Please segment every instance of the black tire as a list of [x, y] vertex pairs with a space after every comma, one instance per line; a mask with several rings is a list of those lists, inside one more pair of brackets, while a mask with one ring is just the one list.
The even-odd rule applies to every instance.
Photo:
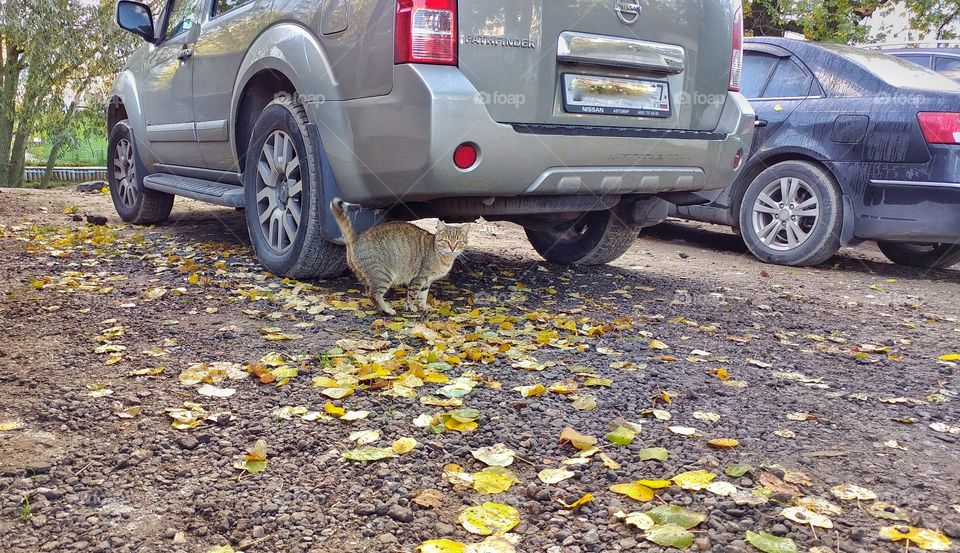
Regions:
[[891, 261], [900, 265], [926, 269], [945, 269], [960, 264], [960, 244], [948, 244], [944, 243], [930, 244], [884, 242], [880, 241], [877, 244], [882, 253]]
[[611, 262], [625, 254], [635, 241], [640, 230], [640, 226], [629, 224], [614, 211], [606, 210], [586, 213], [573, 222], [565, 224], [551, 231], [525, 229], [528, 240], [537, 252], [545, 259], [550, 262], [563, 265], [597, 265]]
[[[820, 264], [831, 258], [840, 248], [843, 217], [841, 193], [836, 181], [819, 166], [803, 161], [785, 161], [766, 169], [749, 184], [740, 204], [738, 218], [741, 237], [751, 253], [763, 262], [791, 266], [811, 266]], [[807, 207], [811, 201], [815, 203], [815, 214], [813, 208]]]
[[[139, 225], [149, 225], [162, 223], [168, 219], [174, 203], [174, 195], [144, 188], [143, 178], [146, 174], [145, 168], [138, 154], [137, 147], [132, 128], [127, 120], [120, 120], [111, 130], [108, 142], [108, 178], [110, 194], [117, 212], [123, 221]], [[121, 156], [121, 150], [126, 152]]]
[[[298, 279], [329, 278], [341, 275], [347, 269], [345, 248], [324, 240], [321, 235], [322, 214], [327, 208], [323, 203], [321, 176], [315, 169], [319, 167], [317, 145], [312, 143], [307, 130], [308, 120], [301, 103], [288, 99], [278, 99], [267, 105], [257, 119], [246, 154], [245, 171], [246, 219], [251, 242], [256, 256], [265, 268], [276, 275]], [[265, 144], [271, 139], [275, 153], [278, 136], [284, 139], [284, 168], [277, 169], [275, 187], [268, 186], [259, 169], [262, 155], [266, 156]], [[274, 194], [272, 199], [264, 195], [258, 202], [258, 189], [265, 190], [265, 195]], [[294, 232], [288, 225], [296, 220], [295, 212], [300, 215]], [[268, 211], [271, 215], [263, 226], [260, 219]], [[277, 167], [276, 157], [268, 168]], [[285, 149], [292, 144], [292, 153]], [[291, 163], [295, 158], [299, 162], [295, 165]]]

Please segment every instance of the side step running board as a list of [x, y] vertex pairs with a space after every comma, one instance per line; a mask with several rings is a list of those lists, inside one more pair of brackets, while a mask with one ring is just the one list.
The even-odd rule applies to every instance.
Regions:
[[144, 186], [149, 189], [194, 199], [222, 206], [240, 208], [245, 207], [245, 199], [243, 187], [235, 185], [162, 173], [156, 173], [144, 177]]

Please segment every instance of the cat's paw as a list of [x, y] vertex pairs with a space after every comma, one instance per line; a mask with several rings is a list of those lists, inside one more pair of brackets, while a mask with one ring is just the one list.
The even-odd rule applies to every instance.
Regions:
[[411, 313], [416, 314], [418, 313], [420, 309], [419, 308], [417, 304], [412, 302], [407, 302], [406, 305], [406, 310]]
[[396, 310], [389, 306], [384, 306], [380, 307], [381, 312], [385, 314], [390, 316], [394, 316], [397, 314]]

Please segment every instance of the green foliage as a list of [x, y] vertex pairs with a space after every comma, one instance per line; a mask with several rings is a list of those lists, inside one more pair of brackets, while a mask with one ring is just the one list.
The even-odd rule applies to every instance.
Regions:
[[[841, 43], [857, 43], [882, 41], [883, 35], [870, 36], [868, 27], [864, 23], [865, 19], [876, 14], [888, 13], [899, 3], [892, 0], [744, 0], [745, 27], [748, 35], [757, 36], [781, 36], [788, 31], [800, 33], [814, 41]], [[910, 28], [922, 33], [933, 32], [941, 39], [949, 39], [957, 37], [951, 26], [960, 23], [960, 0], [905, 0], [899, 4], [905, 6], [910, 14]]]
[[937, 40], [951, 40], [960, 37], [955, 29], [960, 20], [960, 0], [915, 0], [908, 3], [908, 11], [910, 15], [910, 23], [912, 28], [922, 30], [928, 30], [935, 32]]
[[51, 146], [46, 153], [54, 159], [61, 150], [75, 149], [85, 140], [93, 138], [93, 115], [84, 112], [101, 112], [110, 77], [118, 71], [135, 41], [133, 36], [120, 30], [114, 22], [115, 3], [110, 0], [6, 0], [0, 4], [0, 43], [4, 51], [0, 83], [0, 179], [6, 184], [21, 184], [26, 151], [34, 136], [42, 135]]

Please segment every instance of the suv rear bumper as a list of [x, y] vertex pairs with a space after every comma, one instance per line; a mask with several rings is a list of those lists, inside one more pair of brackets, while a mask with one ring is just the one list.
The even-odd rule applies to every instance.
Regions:
[[[660, 131], [650, 129], [567, 127], [501, 124], [492, 120], [476, 89], [456, 66], [400, 65], [394, 68], [394, 87], [390, 95], [347, 101], [307, 102], [308, 117], [318, 125], [323, 144], [344, 199], [353, 203], [383, 207], [402, 202], [421, 202], [440, 198], [536, 195], [643, 194], [723, 188], [732, 182], [740, 170], [732, 165], [738, 149], [749, 153], [755, 114], [741, 94], [728, 93], [717, 128], [712, 132]], [[477, 164], [469, 170], [460, 170], [453, 164], [453, 150], [464, 141], [475, 144], [481, 153]]]

